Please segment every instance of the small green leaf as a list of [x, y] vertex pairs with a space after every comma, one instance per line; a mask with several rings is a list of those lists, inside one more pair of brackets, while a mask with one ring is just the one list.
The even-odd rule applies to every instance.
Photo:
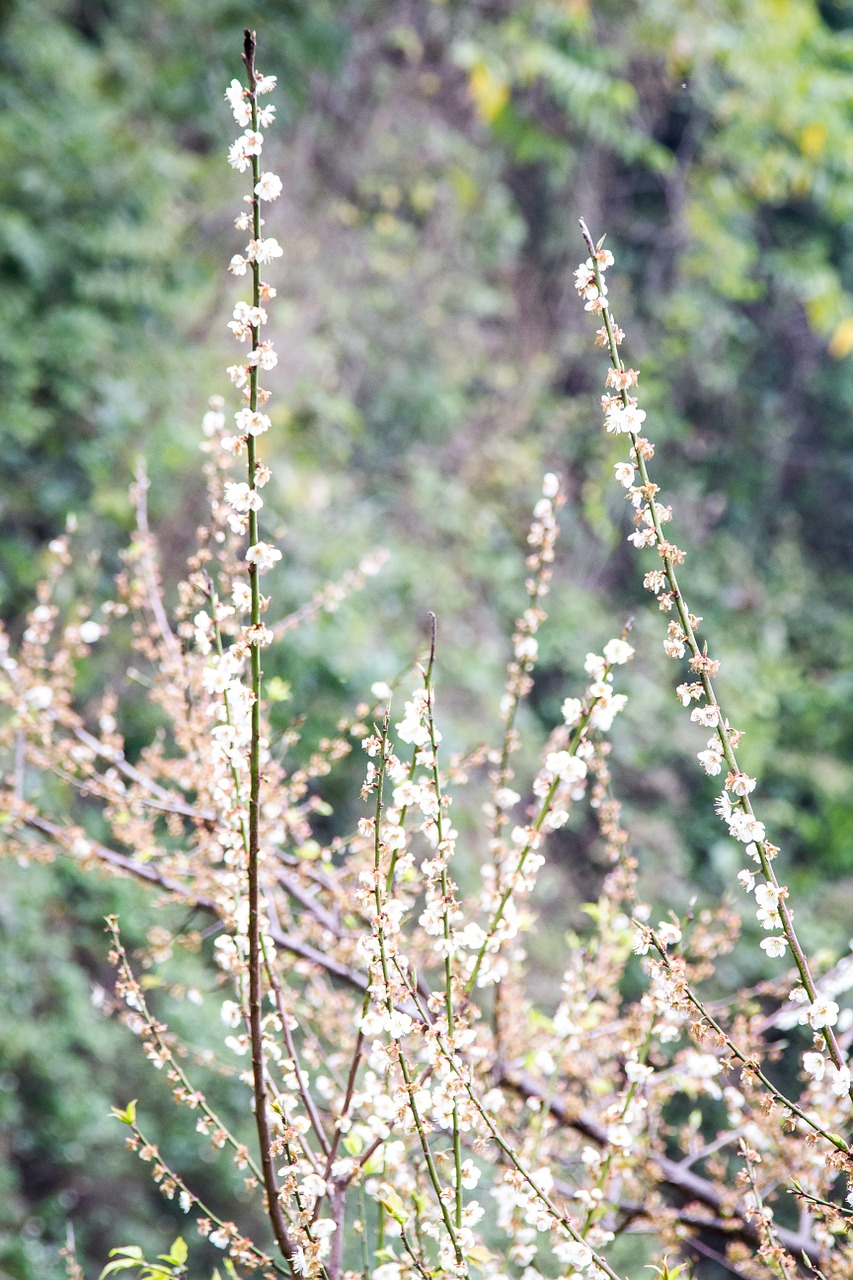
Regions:
[[141, 1266], [143, 1264], [138, 1260], [134, 1260], [126, 1258], [116, 1260], [104, 1267], [100, 1275], [99, 1280], [104, 1280], [104, 1278], [112, 1273], [125, 1269]]
[[400, 1224], [405, 1225], [408, 1219], [402, 1199], [397, 1192], [392, 1189], [379, 1201], [394, 1220]]
[[[135, 1099], [130, 1101], [124, 1111], [114, 1107], [111, 1110], [111, 1114], [125, 1124], [131, 1126], [135, 1123], [136, 1115], [137, 1100]], [[117, 1251], [112, 1250], [110, 1256]], [[140, 1249], [139, 1256], [141, 1258], [142, 1254]]]
[[107, 1276], [122, 1270], [139, 1267], [145, 1265], [143, 1250], [138, 1246], [121, 1246], [110, 1250], [109, 1257], [115, 1259], [106, 1265], [100, 1274], [99, 1280], [103, 1280]]
[[182, 1266], [186, 1263], [188, 1255], [188, 1247], [183, 1238], [179, 1236], [173, 1242], [171, 1246], [169, 1260], [178, 1266]]

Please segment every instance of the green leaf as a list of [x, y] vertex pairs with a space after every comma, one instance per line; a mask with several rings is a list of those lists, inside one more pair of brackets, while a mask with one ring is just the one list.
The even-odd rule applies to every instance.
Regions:
[[188, 1247], [183, 1238], [179, 1236], [173, 1242], [171, 1246], [169, 1260], [178, 1266], [182, 1266], [186, 1263], [188, 1255]]
[[112, 1273], [125, 1269], [138, 1267], [143, 1265], [141, 1261], [124, 1258], [115, 1261], [104, 1267], [100, 1274], [99, 1280], [104, 1280], [105, 1277]]
[[379, 1201], [394, 1220], [400, 1224], [405, 1225], [408, 1219], [402, 1199], [397, 1192], [392, 1189]]
[[[114, 1107], [111, 1108], [111, 1114], [125, 1124], [131, 1126], [135, 1123], [136, 1115], [137, 1100], [133, 1099], [127, 1105], [124, 1111]], [[110, 1256], [117, 1251], [113, 1250]], [[141, 1250], [138, 1256], [142, 1257]]]
[[109, 1257], [115, 1259], [104, 1267], [100, 1274], [99, 1280], [103, 1280], [106, 1276], [124, 1269], [134, 1268], [146, 1265], [142, 1248], [135, 1246], [121, 1246], [110, 1250]]

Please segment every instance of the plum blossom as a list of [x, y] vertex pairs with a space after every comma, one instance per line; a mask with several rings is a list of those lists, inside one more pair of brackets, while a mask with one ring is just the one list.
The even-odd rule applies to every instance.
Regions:
[[260, 155], [263, 147], [263, 136], [260, 132], [250, 129], [246, 129], [242, 137], [243, 154], [248, 157]]
[[258, 436], [268, 431], [271, 425], [271, 421], [268, 415], [247, 408], [239, 411], [235, 415], [235, 424], [239, 433], [245, 435]]
[[635, 651], [634, 648], [622, 639], [611, 639], [605, 646], [603, 650], [603, 655], [608, 665], [621, 665], [629, 661], [633, 656]]
[[561, 706], [561, 713], [565, 724], [569, 727], [571, 727], [578, 723], [583, 712], [583, 705], [579, 699], [571, 697], [567, 697], [563, 702]]
[[566, 751], [547, 754], [545, 761], [545, 770], [560, 781], [573, 783], [580, 781], [587, 776], [587, 766], [584, 761]]
[[818, 1082], [822, 1080], [824, 1076], [826, 1065], [826, 1059], [822, 1053], [809, 1051], [803, 1054], [803, 1069], [806, 1074], [813, 1079]]
[[260, 495], [245, 482], [236, 483], [228, 480], [225, 484], [225, 501], [237, 512], [257, 511], [263, 507], [263, 501]]
[[273, 237], [267, 237], [250, 241], [246, 251], [247, 258], [259, 264], [267, 264], [283, 255], [283, 250], [277, 239]]
[[849, 1067], [845, 1065], [839, 1067], [830, 1062], [827, 1066], [828, 1078], [832, 1092], [838, 1097], [842, 1097], [850, 1091], [851, 1085], [851, 1073]]
[[646, 417], [645, 411], [638, 409], [633, 402], [626, 405], [618, 402], [610, 405], [605, 416], [605, 428], [607, 432], [613, 434], [638, 433]]
[[729, 823], [729, 831], [736, 839], [746, 844], [753, 842], [759, 843], [765, 840], [765, 829], [763, 824], [755, 818], [753, 814], [747, 813], [736, 809], [732, 814]]
[[263, 172], [254, 188], [255, 193], [261, 199], [265, 201], [274, 201], [281, 194], [282, 188], [282, 183], [280, 178], [275, 174], [271, 172]]
[[258, 572], [263, 572], [273, 567], [282, 558], [281, 552], [261, 540], [249, 548], [245, 558], [251, 564], [256, 565]]
[[806, 1012], [806, 1019], [813, 1030], [820, 1030], [834, 1026], [838, 1019], [839, 1007], [835, 1001], [819, 997], [810, 1004]]

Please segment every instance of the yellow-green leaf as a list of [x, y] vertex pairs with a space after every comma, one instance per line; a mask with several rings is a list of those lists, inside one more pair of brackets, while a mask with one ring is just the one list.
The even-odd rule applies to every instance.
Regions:
[[124, 1110], [115, 1107], [111, 1108], [111, 1114], [122, 1122], [130, 1126], [135, 1123], [136, 1115], [137, 1100], [135, 1099], [129, 1102]]

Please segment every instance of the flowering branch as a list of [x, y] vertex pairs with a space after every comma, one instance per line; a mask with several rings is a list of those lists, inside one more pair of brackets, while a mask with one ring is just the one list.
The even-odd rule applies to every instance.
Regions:
[[[281, 189], [280, 179], [260, 172], [263, 137], [259, 126], [272, 120], [271, 108], [259, 108], [258, 97], [274, 89], [275, 77], [263, 77], [255, 68], [255, 34], [246, 29], [243, 55], [248, 81], [247, 90], [234, 80], [226, 96], [243, 131], [228, 154], [232, 166], [242, 171], [251, 167], [252, 191], [246, 199], [251, 211], [251, 239], [244, 258], [232, 258], [231, 268], [234, 274], [244, 274], [247, 265], [251, 268], [252, 304], [238, 303], [230, 326], [237, 340], [251, 343], [247, 361], [231, 375], [237, 386], [243, 388], [247, 406], [235, 415], [239, 434], [233, 450], [238, 453], [245, 446], [247, 454], [247, 483], [226, 485], [227, 500], [236, 513], [231, 526], [248, 533], [248, 561], [250, 626], [243, 631], [242, 644], [248, 651], [251, 676], [248, 757], [249, 778], [247, 872], [248, 880], [248, 1006], [256, 1121], [268, 1210], [276, 1240], [283, 1255], [291, 1261], [295, 1253], [281, 1208], [272, 1152], [272, 1135], [268, 1111], [262, 1019], [262, 954], [260, 912], [261, 672], [261, 649], [271, 638], [261, 619], [267, 602], [261, 598], [259, 574], [280, 559], [280, 553], [259, 540], [258, 513], [263, 505], [258, 489], [269, 479], [269, 470], [256, 459], [256, 438], [270, 427], [269, 417], [258, 408], [269, 396], [259, 385], [259, 369], [273, 367], [277, 359], [270, 343], [261, 341], [261, 328], [268, 318], [263, 305], [275, 292], [261, 279], [261, 265], [281, 254], [277, 241], [262, 239], [261, 201], [276, 198]], [[240, 215], [238, 227], [246, 226], [246, 215]]]
[[[688, 610], [676, 576], [676, 565], [684, 562], [684, 552], [664, 537], [663, 524], [671, 519], [671, 510], [657, 501], [658, 487], [650, 479], [648, 464], [654, 453], [654, 445], [639, 433], [646, 416], [630, 393], [640, 374], [626, 367], [617, 350], [625, 335], [612, 318], [603, 274], [615, 259], [600, 241], [596, 244], [582, 219], [581, 231], [591, 256], [576, 270], [576, 288], [585, 300], [585, 309], [601, 315], [603, 323], [595, 341], [608, 349], [611, 365], [606, 383], [611, 390], [602, 397], [607, 432], [627, 435], [631, 443], [630, 462], [616, 464], [616, 479], [624, 486], [635, 509], [636, 530], [628, 539], [637, 547], [656, 547], [664, 568], [646, 575], [644, 585], [658, 597], [662, 611], [675, 610], [679, 621], [670, 622], [664, 648], [673, 659], [690, 654], [689, 665], [697, 680], [680, 686], [677, 693], [686, 707], [692, 701], [705, 699], [705, 705], [696, 707], [690, 718], [716, 731], [699, 759], [708, 774], [718, 774], [724, 761], [730, 770], [717, 807], [733, 836], [747, 846], [747, 854], [757, 862], [765, 881], [756, 894], [759, 920], [767, 929], [780, 928], [782, 934], [761, 944], [768, 954], [781, 955], [789, 945], [800, 977], [804, 1002], [809, 1006], [803, 1018], [822, 1036], [836, 1070], [844, 1074], [853, 1099], [853, 1085], [833, 1028], [838, 1015], [837, 1003], [821, 998], [797, 935], [787, 900], [788, 889], [778, 883], [772, 864], [778, 850], [766, 840], [764, 824], [757, 820], [749, 798], [756, 782], [741, 770], [734, 752], [742, 734], [731, 728], [718, 702], [711, 680], [720, 667], [699, 642], [697, 630], [701, 620]], [[754, 889], [754, 877], [747, 870], [741, 882]]]

